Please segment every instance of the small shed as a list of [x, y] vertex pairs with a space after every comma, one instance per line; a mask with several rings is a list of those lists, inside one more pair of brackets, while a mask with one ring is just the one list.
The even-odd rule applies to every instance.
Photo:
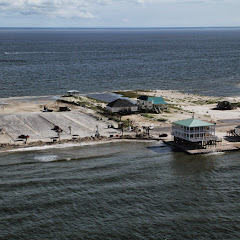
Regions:
[[137, 106], [138, 104], [139, 109], [146, 110], [150, 110], [159, 113], [161, 113], [163, 109], [167, 109], [167, 104], [163, 98], [161, 97], [151, 97], [143, 95], [139, 97], [138, 96], [137, 102]]
[[68, 93], [68, 96], [78, 96], [79, 95], [79, 91], [75, 90], [70, 90], [66, 93]]
[[114, 101], [109, 103], [106, 107], [106, 109], [114, 113], [127, 113], [136, 112], [138, 110], [138, 106], [131, 102], [125, 99], [118, 99]]

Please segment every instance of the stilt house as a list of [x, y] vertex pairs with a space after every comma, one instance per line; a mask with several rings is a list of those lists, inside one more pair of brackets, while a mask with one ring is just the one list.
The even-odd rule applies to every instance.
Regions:
[[209, 123], [204, 121], [193, 118], [189, 119], [188, 119], [177, 121], [172, 123], [172, 134], [174, 137], [174, 141], [177, 143], [185, 143], [183, 142], [197, 143], [203, 145], [210, 143], [217, 140], [217, 138], [215, 135], [215, 128], [216, 124]]
[[143, 95], [137, 98], [137, 104], [140, 110], [141, 109], [147, 111], [153, 111], [158, 113], [162, 113], [163, 109], [167, 109], [167, 104], [162, 97], [151, 97]]

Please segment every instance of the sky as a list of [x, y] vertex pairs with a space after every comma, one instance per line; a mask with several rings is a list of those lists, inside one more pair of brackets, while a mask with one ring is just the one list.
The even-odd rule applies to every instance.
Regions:
[[0, 0], [0, 27], [53, 27], [106, 28], [139, 27], [233, 27], [240, 26], [240, 0]]

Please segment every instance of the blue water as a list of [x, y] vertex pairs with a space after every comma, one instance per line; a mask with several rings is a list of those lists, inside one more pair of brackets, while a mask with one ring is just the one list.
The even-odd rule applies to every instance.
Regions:
[[174, 152], [168, 147], [159, 147], [161, 143], [136, 143], [132, 142], [70, 148], [63, 148], [7, 154], [0, 154], [0, 170], [1, 174], [0, 193], [0, 239], [33, 239], [37, 240], [48, 239], [64, 240], [69, 239], [157, 239], [169, 239], [173, 240], [186, 239], [240, 239], [240, 208], [239, 204], [240, 190], [240, 169], [239, 152], [234, 152], [225, 154], [192, 156], [182, 153]]
[[[240, 239], [240, 204], [240, 160], [238, 152], [190, 156], [180, 152], [176, 152], [159, 142], [151, 143], [131, 142], [77, 147], [50, 149], [43, 148], [37, 151], [0, 153], [0, 239], [14, 240], [18, 239], [31, 240], [55, 239], [59, 240], [74, 239], [124, 239], [166, 239], [170, 240], [189, 239]], [[0, 97], [20, 96], [41, 96], [65, 94], [68, 90], [75, 89], [84, 94], [122, 89], [172, 89], [205, 95], [226, 96], [239, 95], [240, 79], [240, 28], [221, 29], [0, 29]], [[97, 95], [106, 98], [110, 95]], [[30, 100], [40, 99], [34, 97]]]
[[209, 29], [0, 29], [0, 82], [1, 88], [0, 97], [35, 95], [48, 95], [63, 94], [72, 89], [78, 90], [82, 93], [88, 93], [122, 89], [174, 89], [182, 91], [208, 95], [229, 96], [239, 94], [240, 80], [240, 63], [239, 59], [240, 49], [240, 28], [211, 28]]

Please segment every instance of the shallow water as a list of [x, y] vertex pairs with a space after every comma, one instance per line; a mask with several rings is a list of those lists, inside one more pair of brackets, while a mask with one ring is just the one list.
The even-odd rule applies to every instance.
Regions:
[[46, 149], [35, 151], [5, 153], [0, 155], [0, 169], [1, 173], [0, 194], [0, 239], [240, 239], [240, 227], [239, 213], [240, 179], [239, 175], [240, 165], [238, 152], [226, 153], [219, 155], [208, 155], [190, 156], [183, 153], [174, 152], [168, 147], [158, 147], [162, 144], [158, 142], [146, 143], [135, 142], [131, 143], [114, 143], [95, 146], [73, 147], [54, 149]]

